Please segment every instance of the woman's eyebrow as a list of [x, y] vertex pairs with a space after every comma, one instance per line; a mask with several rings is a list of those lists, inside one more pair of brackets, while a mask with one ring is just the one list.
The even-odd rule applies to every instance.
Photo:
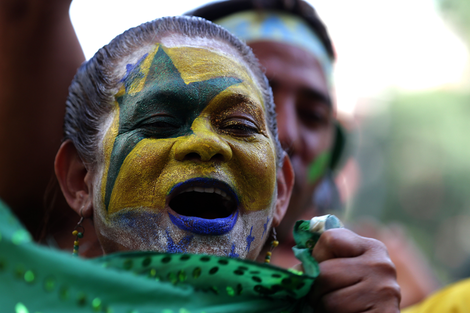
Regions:
[[248, 106], [254, 109], [258, 109], [260, 106], [262, 109], [262, 103], [258, 102], [260, 101], [255, 100], [256, 98], [247, 94], [241, 93], [237, 93], [235, 94], [225, 95], [221, 102], [221, 105], [223, 108], [239, 106], [244, 105]]

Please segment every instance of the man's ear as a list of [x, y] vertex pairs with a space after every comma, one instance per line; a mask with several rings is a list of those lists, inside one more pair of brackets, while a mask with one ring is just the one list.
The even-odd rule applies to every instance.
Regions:
[[57, 153], [55, 160], [55, 173], [60, 185], [63, 194], [70, 207], [80, 215], [86, 218], [92, 216], [93, 212], [93, 201], [91, 180], [90, 175], [79, 155], [72, 141], [68, 140], [63, 142]]
[[287, 210], [289, 204], [292, 191], [294, 183], [294, 173], [289, 157], [285, 155], [282, 166], [277, 173], [277, 199], [276, 206], [273, 218], [272, 226], [277, 227], [280, 223], [284, 216]]

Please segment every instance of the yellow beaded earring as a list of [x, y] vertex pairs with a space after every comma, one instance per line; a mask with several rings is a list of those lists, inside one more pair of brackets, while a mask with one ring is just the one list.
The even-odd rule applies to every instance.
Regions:
[[270, 260], [272, 255], [272, 251], [279, 245], [279, 241], [277, 239], [276, 232], [274, 228], [272, 228], [272, 233], [273, 239], [271, 242], [270, 252], [269, 250], [266, 254], [266, 255], [264, 263], [270, 263]]
[[78, 256], [79, 244], [79, 238], [83, 238], [85, 230], [83, 226], [82, 225], [84, 218], [82, 214], [82, 209], [83, 211], [84, 205], [80, 210], [80, 215], [81, 217], [78, 223], [75, 227], [72, 233], [73, 236], [75, 236], [75, 238], [73, 250], [73, 256]]

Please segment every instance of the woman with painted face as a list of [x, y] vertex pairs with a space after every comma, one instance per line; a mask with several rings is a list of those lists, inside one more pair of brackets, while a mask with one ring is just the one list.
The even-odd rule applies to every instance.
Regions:
[[176, 19], [142, 25], [119, 36], [80, 69], [72, 84], [66, 106], [65, 140], [56, 157], [56, 172], [64, 194], [70, 206], [84, 217], [93, 217], [104, 253], [122, 250], [150, 250], [166, 252], [186, 252], [236, 256], [253, 259], [257, 257], [273, 226], [277, 226], [282, 218], [289, 199], [293, 176], [290, 164], [278, 142], [272, 97], [266, 80], [249, 49], [223, 29], [196, 19]]
[[[292, 169], [278, 141], [272, 96], [266, 80], [250, 49], [222, 28], [199, 18], [160, 18], [129, 30], [112, 41], [80, 68], [72, 83], [66, 105], [65, 138], [56, 158], [56, 171], [60, 185], [70, 206], [83, 217], [92, 217], [105, 257], [90, 264], [76, 260], [70, 262], [82, 278], [72, 274], [64, 256], [53, 252], [49, 255], [31, 243], [30, 238], [12, 219], [7, 210], [2, 207], [1, 271], [8, 270], [0, 289], [13, 295], [2, 300], [2, 307], [20, 312], [49, 310], [51, 300], [41, 300], [41, 295], [58, 292], [64, 300], [77, 299], [79, 305], [68, 308], [69, 313], [91, 304], [97, 310], [129, 311], [123, 299], [129, 299], [128, 293], [145, 300], [134, 307], [183, 311], [187, 309], [211, 312], [252, 311], [295, 311], [306, 305], [305, 300], [317, 271], [309, 275], [290, 272], [267, 265], [263, 266], [236, 259], [257, 259], [273, 227], [280, 223], [288, 202], [293, 182]], [[151, 282], [122, 277], [133, 290], [115, 290], [115, 269], [128, 270], [150, 278]], [[76, 231], [75, 251], [79, 252], [80, 241], [86, 230], [79, 224]], [[13, 293], [27, 283], [41, 287], [26, 294]], [[162, 252], [116, 254], [111, 253], [131, 250]], [[16, 282], [8, 275], [11, 270], [20, 273]], [[139, 293], [140, 285], [147, 287]], [[109, 273], [102, 265], [112, 269]]]
[[[279, 225], [287, 207], [293, 182], [292, 169], [277, 138], [275, 111], [271, 91], [250, 49], [224, 29], [200, 20], [171, 19], [160, 23], [150, 23], [124, 33], [103, 49], [79, 71], [70, 89], [65, 122], [65, 141], [57, 155], [56, 172], [64, 194], [70, 206], [83, 217], [93, 217], [98, 237], [105, 253], [128, 250], [147, 250], [175, 253], [202, 253], [253, 260], [264, 259], [271, 239], [271, 229]], [[313, 254], [321, 261], [332, 259], [356, 269], [356, 276], [329, 280], [311, 300], [321, 304], [321, 310], [337, 311], [346, 306], [351, 312], [368, 310], [367, 303], [382, 294], [380, 308], [382, 312], [397, 310], [399, 294], [393, 276], [393, 267], [387, 259], [381, 266], [380, 275], [364, 274], [364, 265], [344, 258], [357, 257], [362, 260], [384, 248], [375, 242], [364, 240], [350, 234], [345, 236], [346, 230], [325, 233]], [[369, 288], [373, 283], [374, 291], [346, 301], [325, 304], [319, 298], [332, 296], [331, 287], [339, 297], [350, 287]], [[286, 287], [255, 286], [261, 295], [275, 294]], [[356, 278], [365, 275], [370, 279], [356, 287]], [[259, 283], [268, 278], [256, 276], [251, 279]], [[242, 273], [221, 270], [221, 275]], [[337, 237], [347, 237], [349, 241], [340, 241]], [[218, 273], [219, 267], [209, 270]]]
[[[127, 312], [136, 308], [149, 310], [162, 309], [186, 312], [188, 308], [205, 312], [296, 311], [322, 296], [309, 292], [315, 275], [301, 275], [266, 265], [259, 265], [234, 258], [257, 259], [274, 226], [279, 223], [285, 211], [293, 182], [292, 169], [277, 140], [272, 97], [266, 81], [248, 48], [222, 28], [196, 18], [164, 18], [132, 29], [115, 39], [81, 67], [71, 87], [67, 105], [65, 129], [66, 137], [56, 157], [56, 173], [69, 205], [83, 217], [92, 217], [106, 257], [88, 263], [36, 246], [5, 207], [1, 207], [0, 273], [3, 277], [0, 284], [2, 294], [11, 296], [2, 298], [2, 307], [15, 309], [19, 312], [55, 310], [73, 312], [91, 308], [97, 311]], [[345, 235], [346, 229], [324, 233], [313, 252], [320, 261], [340, 256], [335, 251], [343, 243], [357, 254], [370, 253], [370, 249], [352, 240], [334, 240]], [[395, 312], [397, 307], [396, 286], [389, 284], [382, 290], [393, 295], [368, 311]], [[351, 299], [336, 306], [352, 312], [364, 309]], [[123, 250], [152, 250], [163, 253], [147, 252], [111, 254]], [[78, 226], [76, 247], [77, 251], [84, 231]], [[337, 289], [338, 285], [325, 283], [329, 280], [323, 277], [324, 287]], [[364, 303], [370, 303], [368, 296], [357, 297]], [[305, 268], [316, 269], [314, 260]], [[174, 254], [176, 251], [205, 254]], [[120, 273], [115, 269], [129, 271], [135, 274]], [[134, 277], [142, 273], [148, 278]]]

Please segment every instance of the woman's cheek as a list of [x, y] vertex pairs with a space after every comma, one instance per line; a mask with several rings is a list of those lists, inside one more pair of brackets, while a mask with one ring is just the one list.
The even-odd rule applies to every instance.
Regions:
[[234, 156], [235, 168], [240, 169], [234, 172], [234, 176], [237, 186], [240, 186], [240, 196], [245, 205], [246, 211], [257, 211], [271, 208], [272, 203], [276, 186], [276, 166], [275, 161], [276, 159], [273, 145], [270, 140], [263, 136], [258, 136], [262, 139], [257, 138], [256, 142], [246, 142], [240, 141], [232, 143], [234, 152]]

